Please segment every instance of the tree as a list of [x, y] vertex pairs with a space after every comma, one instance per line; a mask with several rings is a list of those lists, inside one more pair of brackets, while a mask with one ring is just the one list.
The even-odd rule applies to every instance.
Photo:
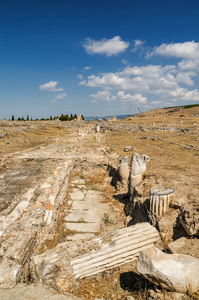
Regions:
[[27, 121], [29, 121], [29, 115], [27, 115]]
[[82, 120], [84, 120], [84, 116], [82, 115], [81, 114]]
[[14, 121], [14, 115], [12, 115], [12, 121]]
[[52, 120], [52, 116], [50, 116], [50, 120]]

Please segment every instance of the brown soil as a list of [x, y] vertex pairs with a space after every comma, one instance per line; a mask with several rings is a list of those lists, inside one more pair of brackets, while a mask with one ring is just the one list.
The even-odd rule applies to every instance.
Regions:
[[[70, 181], [77, 177], [85, 178], [88, 189], [100, 190], [104, 196], [104, 201], [111, 204], [114, 222], [102, 222], [101, 231], [109, 231], [117, 228], [124, 227], [124, 195], [127, 191], [116, 190], [116, 186], [111, 185], [111, 180], [106, 180], [109, 176], [108, 166], [109, 162], [113, 168], [117, 169], [118, 159], [126, 155], [130, 158], [134, 152], [149, 155], [151, 160], [147, 167], [147, 171], [143, 179], [143, 197], [148, 198], [150, 188], [156, 185], [166, 186], [175, 189], [177, 202], [181, 204], [185, 203], [189, 205], [191, 211], [199, 212], [199, 202], [198, 198], [199, 184], [198, 176], [199, 172], [199, 117], [192, 115], [199, 114], [199, 108], [183, 109], [156, 110], [123, 120], [108, 124], [109, 127], [116, 128], [116, 130], [106, 130], [105, 133], [95, 134], [95, 122], [9, 122], [4, 121], [0, 122], [0, 129], [8, 135], [0, 139], [0, 174], [6, 174], [6, 188], [2, 186], [0, 191], [3, 200], [0, 204], [2, 214], [6, 215], [16, 206], [18, 197], [24, 192], [24, 187], [31, 187], [33, 182], [38, 182], [51, 171], [60, 159], [60, 155], [63, 153], [74, 158], [78, 154], [80, 161], [79, 167], [75, 169], [71, 175]], [[135, 262], [104, 273], [82, 280], [72, 292], [77, 296], [87, 299], [101, 298], [106, 299], [124, 299], [131, 295], [136, 299], [148, 299], [146, 289], [154, 286], [142, 279], [136, 273]], [[62, 242], [68, 233], [62, 229], [62, 214], [68, 203], [64, 202], [64, 206], [60, 207], [59, 222], [55, 230], [57, 239], [53, 241], [47, 241], [42, 245], [40, 253]], [[53, 155], [45, 158], [34, 158], [28, 161], [18, 159], [21, 153], [35, 149], [41, 150], [45, 152], [52, 150]], [[92, 164], [86, 165], [83, 160], [88, 153], [95, 166], [92, 174], [87, 175], [87, 168], [92, 168]], [[107, 156], [107, 161], [98, 165], [97, 154]], [[137, 126], [138, 130], [130, 131], [125, 129], [126, 125], [131, 126]], [[172, 293], [163, 292], [164, 299], [172, 299]], [[163, 130], [160, 128], [181, 128], [183, 131]], [[132, 146], [134, 151], [124, 152], [124, 146]], [[187, 248], [184, 253], [198, 256]], [[196, 299], [190, 295], [182, 299]], [[19, 172], [15, 176], [11, 176], [15, 172]], [[124, 127], [117, 127], [124, 123]], [[181, 229], [176, 228], [178, 234]], [[140, 126], [145, 130], [139, 130]], [[186, 234], [182, 231], [181, 236]], [[154, 127], [159, 128], [154, 131]]]

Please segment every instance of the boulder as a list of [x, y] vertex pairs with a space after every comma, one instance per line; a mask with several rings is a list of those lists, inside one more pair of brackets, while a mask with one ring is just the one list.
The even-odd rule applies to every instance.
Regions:
[[195, 293], [199, 291], [199, 259], [197, 259], [188, 255], [178, 254], [166, 254], [154, 247], [152, 247], [141, 252], [138, 258], [137, 265], [137, 269], [140, 274], [153, 283], [169, 290], [184, 293]]
[[133, 147], [131, 146], [127, 146], [124, 148], [124, 152], [126, 152], [133, 151]]

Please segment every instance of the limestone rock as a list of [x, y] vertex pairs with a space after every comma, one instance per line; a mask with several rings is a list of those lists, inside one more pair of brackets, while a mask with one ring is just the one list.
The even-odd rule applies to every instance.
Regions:
[[150, 209], [151, 213], [157, 217], [161, 217], [169, 210], [169, 206], [174, 197], [174, 195], [175, 191], [171, 188], [164, 187], [160, 186], [156, 186], [150, 189]]
[[190, 211], [188, 207], [182, 209], [179, 216], [179, 221], [183, 228], [184, 228], [188, 235], [192, 236], [194, 235], [199, 236], [199, 216], [194, 213]]
[[137, 267], [138, 272], [151, 282], [169, 290], [184, 293], [190, 292], [195, 294], [199, 289], [199, 276], [198, 278], [199, 270], [199, 260], [188, 255], [176, 254], [166, 254], [154, 247], [149, 249], [148, 249], [141, 252], [138, 258]]
[[125, 157], [121, 159], [118, 166], [118, 170], [119, 176], [121, 181], [127, 181], [129, 177], [129, 168], [128, 163], [129, 161], [128, 156], [125, 156]]
[[100, 133], [100, 126], [97, 122], [95, 130], [97, 134], [99, 131]]
[[82, 121], [82, 116], [79, 114], [77, 118], [77, 121]]
[[184, 237], [183, 237], [179, 239], [178, 239], [173, 242], [170, 243], [167, 247], [168, 250], [172, 253], [173, 253], [173, 254], [178, 252], [178, 250], [185, 246], [185, 245], [187, 241], [188, 240]]
[[134, 153], [131, 159], [131, 165], [129, 183], [129, 190], [131, 201], [132, 199], [135, 191], [134, 189], [142, 180], [142, 175], [146, 170], [146, 162], [149, 162], [150, 160], [149, 156], [148, 156], [144, 154], [140, 155], [136, 153]]
[[124, 152], [126, 152], [133, 151], [133, 147], [131, 146], [127, 146], [124, 148]]
[[39, 281], [60, 291], [72, 288], [80, 279], [91, 276], [130, 262], [137, 258], [140, 252], [145, 249], [152, 247], [154, 243], [159, 241], [159, 234], [157, 230], [148, 223], [140, 223], [133, 226], [116, 230], [97, 237], [91, 237], [90, 239], [78, 240], [70, 242], [65, 242], [50, 250], [48, 250], [41, 255], [33, 256], [31, 260], [30, 267], [31, 277], [33, 281]]
[[14, 262], [11, 260], [4, 259], [4, 260], [0, 265], [0, 288], [11, 288], [15, 286], [16, 286], [16, 284], [22, 281], [23, 275], [22, 267], [18, 263]]

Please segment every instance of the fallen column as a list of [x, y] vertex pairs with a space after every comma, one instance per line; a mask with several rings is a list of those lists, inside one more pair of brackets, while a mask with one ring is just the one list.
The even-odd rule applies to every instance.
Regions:
[[111, 242], [99, 251], [93, 254], [86, 255], [71, 261], [71, 265], [73, 269], [73, 275], [77, 278], [82, 278], [90, 276], [121, 265], [129, 262], [135, 259], [139, 255], [140, 251], [149, 248], [152, 244], [158, 240], [159, 236], [157, 230], [153, 227], [149, 226], [149, 223], [141, 223], [118, 231], [117, 235], [112, 237]]
[[[48, 250], [42, 254], [34, 257], [33, 256], [30, 268], [31, 270], [31, 276], [34, 281], [38, 280], [63, 292], [65, 288], [69, 289], [73, 287], [79, 279], [97, 274], [104, 271], [117, 267], [130, 262], [136, 259], [140, 252], [153, 246], [155, 242], [159, 241], [159, 234], [157, 230], [148, 223], [138, 223], [136, 225], [114, 231], [114, 232], [105, 234], [94, 239], [64, 243], [51, 250]], [[84, 253], [81, 255], [78, 253]]]

